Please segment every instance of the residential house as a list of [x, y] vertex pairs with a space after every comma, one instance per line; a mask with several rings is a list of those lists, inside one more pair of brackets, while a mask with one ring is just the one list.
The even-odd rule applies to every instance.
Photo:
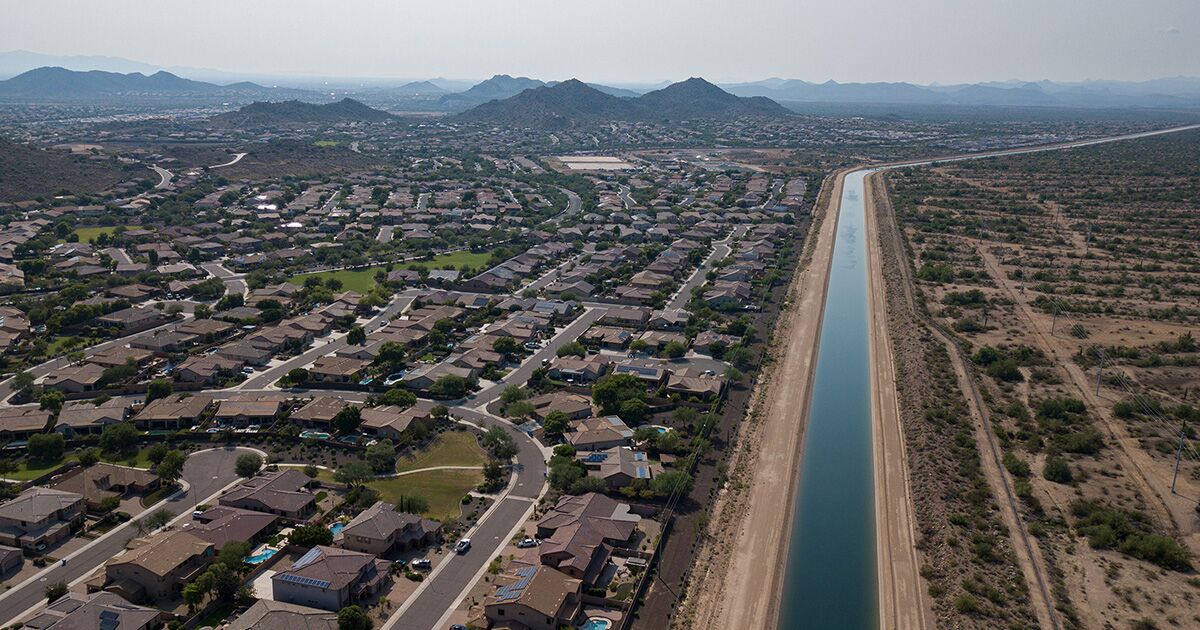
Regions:
[[261, 425], [270, 424], [278, 415], [282, 408], [282, 403], [277, 399], [227, 399], [219, 402], [212, 419], [223, 426], [257, 424]]
[[337, 356], [324, 356], [318, 358], [308, 370], [310, 380], [320, 383], [337, 383], [341, 384], [356, 383], [361, 379], [370, 363], [359, 359]]
[[176, 597], [185, 585], [205, 570], [215, 557], [216, 546], [182, 530], [163, 532], [141, 541], [136, 546], [106, 563], [104, 575], [89, 584], [89, 592], [98, 586], [103, 590], [117, 594], [132, 602], [156, 602]]
[[334, 417], [341, 411], [351, 404], [347, 401], [333, 396], [317, 396], [302, 407], [289, 415], [288, 420], [302, 426], [329, 428]]
[[85, 498], [76, 493], [34, 486], [25, 490], [15, 498], [0, 505], [0, 544], [21, 548], [30, 551], [39, 551], [70, 538], [72, 532], [82, 525], [85, 517]]
[[575, 627], [582, 615], [582, 582], [547, 566], [529, 566], [518, 569], [514, 574], [497, 577], [497, 589], [484, 599], [485, 616], [493, 627], [512, 628], [525, 628], [529, 630], [557, 630], [562, 627]]
[[114, 498], [119, 499], [133, 495], [141, 495], [160, 488], [161, 482], [158, 476], [146, 470], [102, 462], [90, 466], [75, 468], [53, 483], [50, 487], [56, 490], [69, 492], [83, 496], [89, 510], [99, 511], [106, 500]]
[[131, 413], [131, 407], [127, 403], [117, 399], [113, 399], [97, 405], [91, 401], [79, 401], [66, 403], [59, 413], [54, 429], [69, 438], [79, 435], [101, 433], [106, 426], [127, 420]]
[[0, 439], [6, 440], [21, 439], [26, 439], [33, 434], [45, 432], [52, 419], [52, 411], [40, 409], [38, 405], [24, 405], [12, 407], [0, 407]]
[[134, 416], [133, 420], [138, 427], [144, 429], [179, 429], [200, 424], [205, 415], [213, 407], [214, 399], [208, 396], [192, 396], [184, 394], [174, 394], [163, 398], [154, 400]]
[[590, 397], [568, 392], [555, 391], [530, 398], [527, 402], [533, 406], [535, 418], [542, 422], [552, 411], [560, 411], [566, 415], [568, 419], [577, 420], [592, 417], [592, 406]]
[[579, 461], [584, 464], [590, 475], [603, 479], [611, 490], [627, 486], [638, 479], [648, 482], [657, 474], [661, 472], [661, 466], [649, 459], [647, 453], [623, 446], [578, 454]]
[[605, 416], [572, 421], [569, 429], [564, 438], [579, 451], [594, 451], [603, 450], [614, 447], [631, 445], [634, 433], [618, 416]]
[[422, 518], [417, 515], [397, 511], [391, 503], [378, 502], [360, 513], [337, 534], [334, 544], [343, 548], [384, 557], [391, 553], [423, 548], [436, 543], [440, 536], [441, 524], [436, 521]]
[[316, 497], [307, 489], [315, 482], [302, 472], [294, 469], [285, 469], [274, 472], [266, 472], [245, 480], [219, 498], [219, 504], [278, 516], [294, 521], [305, 521], [316, 511]]
[[132, 604], [117, 594], [106, 592], [86, 593], [69, 592], [64, 596], [48, 604], [33, 617], [24, 621], [20, 627], [33, 630], [155, 630], [163, 626], [168, 614], [156, 609]]
[[390, 563], [376, 558], [371, 554], [333, 547], [316, 546], [286, 569], [278, 572], [271, 577], [274, 600], [333, 611], [337, 611], [350, 604], [367, 598], [383, 589], [390, 581]]
[[322, 610], [285, 602], [276, 601], [269, 599], [260, 599], [232, 622], [225, 626], [226, 630], [339, 630], [338, 618], [335, 611]]

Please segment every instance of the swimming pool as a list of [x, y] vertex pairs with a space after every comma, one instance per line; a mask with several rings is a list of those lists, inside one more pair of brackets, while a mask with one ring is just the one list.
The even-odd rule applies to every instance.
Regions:
[[278, 549], [270, 547], [265, 547], [253, 555], [249, 556], [246, 560], [246, 563], [254, 565], [261, 564], [272, 557], [280, 551]]
[[602, 618], [589, 618], [584, 624], [579, 627], [583, 630], [606, 630], [611, 627], [612, 623], [610, 620]]
[[332, 524], [328, 528], [335, 536], [341, 532], [344, 528], [345, 524], [339, 521]]
[[305, 431], [300, 434], [301, 439], [302, 438], [328, 439], [332, 436], [330, 434], [325, 432], [311, 431]]

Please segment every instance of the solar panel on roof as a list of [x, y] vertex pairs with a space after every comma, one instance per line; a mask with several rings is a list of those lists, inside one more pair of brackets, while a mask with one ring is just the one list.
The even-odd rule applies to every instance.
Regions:
[[635, 468], [636, 478], [649, 478], [649, 473], [646, 467], [639, 466]]
[[304, 576], [300, 576], [289, 574], [282, 574], [277, 577], [283, 581], [308, 586], [312, 586], [320, 588], [329, 588], [332, 584], [328, 581]]
[[294, 570], [303, 568], [315, 561], [320, 557], [322, 552], [319, 547], [314, 547], [305, 554], [292, 565], [292, 569]]
[[531, 581], [533, 576], [536, 572], [536, 567], [526, 567], [515, 571], [521, 578], [515, 583], [499, 588], [496, 593], [497, 600], [505, 600], [518, 598]]

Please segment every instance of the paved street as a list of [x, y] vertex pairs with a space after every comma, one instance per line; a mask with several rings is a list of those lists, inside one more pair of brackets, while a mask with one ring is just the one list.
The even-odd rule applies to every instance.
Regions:
[[[129, 541], [138, 534], [135, 521], [130, 521], [83, 548], [67, 556], [67, 563], [53, 566], [32, 580], [16, 586], [0, 595], [0, 618], [4, 619], [3, 625], [7, 625], [24, 616], [29, 609], [45, 602], [44, 590], [48, 585], [60, 582], [70, 583], [91, 573], [94, 569], [121, 552]], [[200, 503], [235, 480], [234, 464], [238, 455], [253, 451], [229, 447], [194, 453], [188, 458], [184, 471], [184, 479], [191, 486], [186, 494], [169, 501], [161, 506], [176, 515], [189, 513]]]

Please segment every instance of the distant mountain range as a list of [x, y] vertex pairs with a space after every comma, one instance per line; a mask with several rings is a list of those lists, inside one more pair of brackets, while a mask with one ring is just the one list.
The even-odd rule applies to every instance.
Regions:
[[245, 106], [237, 110], [220, 114], [211, 118], [209, 122], [218, 127], [239, 128], [287, 124], [306, 124], [315, 123], [322, 124], [344, 122], [382, 122], [396, 118], [392, 114], [372, 108], [354, 99], [346, 98], [335, 103], [315, 104], [293, 100], [281, 102], [256, 102]]
[[[449, 109], [463, 109], [476, 106], [490, 101], [507, 99], [530, 89], [555, 86], [561, 83], [556, 81], [546, 82], [526, 77], [516, 77], [502, 74], [496, 75], [473, 86], [466, 91], [447, 94], [441, 98], [441, 104]], [[640, 93], [630, 90], [590, 83], [587, 86], [606, 94], [617, 97], [636, 97]]]
[[756, 82], [723, 85], [726, 90], [740, 96], [763, 96], [779, 101], [847, 103], [929, 104], [933, 105], [1099, 107], [1200, 107], [1200, 79], [1180, 77], [1141, 82], [1093, 81], [1075, 83], [1037, 82], [997, 82], [973, 84], [920, 86], [908, 83], [813, 83], [799, 80], [771, 79]]
[[0, 99], [11, 100], [68, 101], [105, 99], [148, 100], [165, 98], [210, 100], [219, 99], [251, 100], [288, 98], [309, 94], [295, 90], [268, 88], [249, 82], [220, 85], [183, 78], [162, 70], [148, 75], [137, 72], [125, 74], [100, 71], [77, 71], [56, 67], [41, 67], [0, 82]]
[[772, 100], [762, 97], [743, 98], [731, 94], [700, 78], [693, 78], [637, 97], [614, 96], [575, 79], [552, 85], [544, 85], [523, 91], [506, 99], [489, 101], [460, 114], [463, 119], [511, 126], [551, 130], [564, 129], [584, 124], [611, 121], [673, 121], [703, 119], [727, 119], [746, 116], [778, 117], [791, 115], [787, 110]]

